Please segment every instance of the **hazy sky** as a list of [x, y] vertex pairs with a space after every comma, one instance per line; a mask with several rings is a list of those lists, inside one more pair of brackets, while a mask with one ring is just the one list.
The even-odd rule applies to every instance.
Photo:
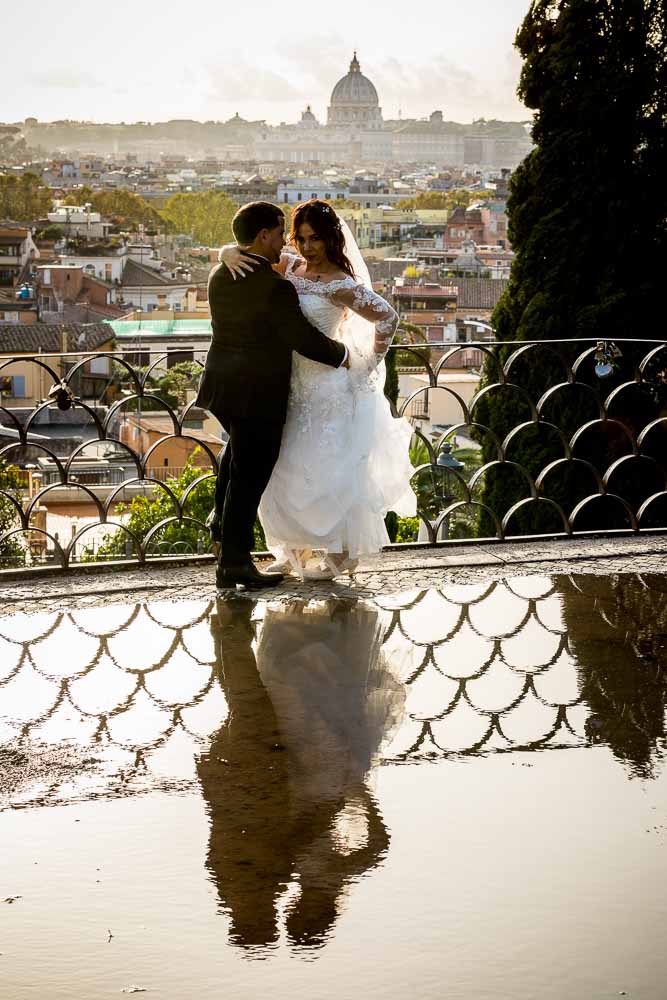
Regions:
[[57, 4], [49, 0], [34, 0], [29, 6], [2, 4], [4, 81], [17, 81], [17, 86], [1, 88], [0, 120], [15, 121], [32, 115], [42, 120], [65, 118], [105, 121], [165, 120], [170, 118], [225, 119], [238, 111], [243, 118], [294, 122], [308, 102], [323, 121], [333, 85], [346, 72], [355, 46], [364, 72], [375, 82], [385, 116], [419, 117], [440, 108], [448, 119], [467, 121], [480, 116], [516, 119], [529, 117], [515, 95], [521, 61], [511, 44], [530, 0], [424, 0], [412, 5], [402, 0], [322, 0], [322, 4], [248, 0], [117, 0], [109, 5]]

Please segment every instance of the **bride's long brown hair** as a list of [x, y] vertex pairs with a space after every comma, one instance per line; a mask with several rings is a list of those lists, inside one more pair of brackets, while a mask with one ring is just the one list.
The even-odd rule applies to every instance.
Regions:
[[344, 251], [345, 238], [337, 215], [328, 203], [317, 199], [312, 199], [297, 206], [293, 213], [290, 240], [297, 247], [297, 237], [300, 226], [305, 223], [309, 224], [318, 238], [324, 241], [327, 259], [345, 273], [355, 278], [353, 267]]

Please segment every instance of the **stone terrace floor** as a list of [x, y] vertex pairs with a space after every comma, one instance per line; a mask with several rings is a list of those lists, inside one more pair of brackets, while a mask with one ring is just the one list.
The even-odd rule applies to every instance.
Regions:
[[[279, 587], [253, 592], [256, 599], [285, 600], [297, 598], [355, 597], [372, 599], [383, 595], [417, 589], [436, 588], [447, 583], [461, 584], [525, 575], [581, 574], [609, 575], [629, 572], [650, 574], [667, 572], [667, 534], [546, 541], [542, 540], [499, 544], [387, 550], [377, 556], [363, 560], [352, 580], [342, 577], [334, 582], [305, 584], [291, 578]], [[194, 600], [211, 595], [215, 591], [213, 562], [190, 565], [150, 566], [113, 572], [92, 572], [10, 579], [0, 579], [0, 614], [46, 611], [77, 607], [91, 607], [134, 600]]]

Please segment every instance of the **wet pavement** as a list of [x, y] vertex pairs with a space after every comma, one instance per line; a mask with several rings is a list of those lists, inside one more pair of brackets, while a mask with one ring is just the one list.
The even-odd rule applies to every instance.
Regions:
[[0, 620], [0, 980], [9, 998], [100, 998], [141, 990], [171, 1000], [192, 997], [422, 998], [591, 1000], [617, 996], [664, 1000], [667, 968], [663, 942], [667, 925], [667, 798], [665, 716], [667, 701], [667, 578], [660, 573], [514, 575], [504, 566], [504, 576], [441, 577], [437, 586], [414, 586], [425, 571], [413, 572], [402, 589], [363, 587], [362, 581], [301, 593], [295, 588], [269, 600], [239, 595], [116, 593], [111, 601], [90, 593], [68, 603], [58, 596], [8, 606]]
[[[431, 547], [391, 547], [372, 557], [363, 557], [352, 579], [341, 577], [331, 583], [304, 583], [291, 577], [271, 592], [272, 598], [282, 600], [339, 597], [373, 598], [417, 588], [439, 588], [444, 582], [468, 583], [502, 579], [508, 575], [563, 574], [613, 575], [627, 573], [667, 573], [667, 534], [643, 532], [639, 535], [616, 535], [487, 543], [455, 543]], [[214, 592], [214, 566], [212, 557], [196, 557], [166, 564], [154, 559], [141, 567], [92, 564], [79, 564], [67, 573], [52, 567], [34, 571], [0, 571], [0, 607], [16, 612], [102, 606], [127, 601], [129, 594], [137, 600], [154, 600], [165, 596], [171, 601], [206, 599]]]

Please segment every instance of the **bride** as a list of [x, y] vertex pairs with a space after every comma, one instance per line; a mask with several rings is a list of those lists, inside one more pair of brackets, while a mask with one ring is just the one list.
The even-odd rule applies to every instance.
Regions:
[[[416, 514], [416, 498], [410, 486], [413, 469], [408, 455], [412, 429], [406, 419], [394, 419], [383, 391], [385, 376], [383, 359], [399, 322], [395, 310], [372, 289], [368, 270], [348, 226], [325, 201], [311, 200], [295, 208], [289, 240], [298, 253], [284, 252], [275, 268], [295, 285], [302, 311], [310, 323], [328, 336], [344, 342], [350, 354], [350, 369], [332, 369], [294, 353], [288, 409], [279, 457], [258, 509], [268, 546], [277, 559], [272, 569], [296, 573], [303, 579], [331, 579], [344, 572], [353, 573], [360, 556], [378, 552], [389, 540], [383, 519], [390, 509], [403, 517]], [[234, 276], [241, 276], [257, 262], [241, 253], [235, 244], [221, 250], [221, 258]]]

